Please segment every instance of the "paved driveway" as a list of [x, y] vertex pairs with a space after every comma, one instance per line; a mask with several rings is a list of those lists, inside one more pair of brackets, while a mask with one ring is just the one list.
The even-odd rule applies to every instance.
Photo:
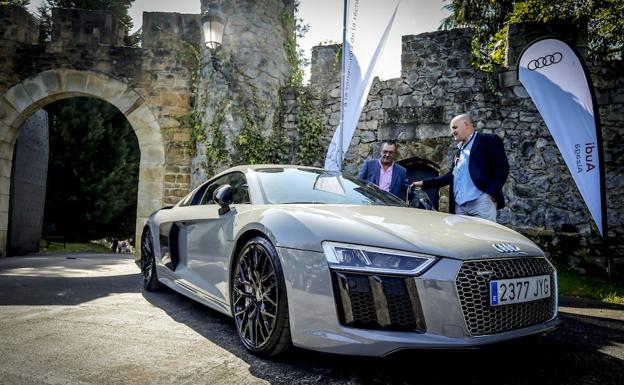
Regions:
[[624, 377], [624, 306], [607, 306], [593, 302], [563, 299], [560, 311], [563, 322], [561, 328], [549, 335], [477, 350], [457, 351], [410, 351], [383, 358], [347, 357], [297, 350], [276, 361], [261, 360], [249, 354], [242, 348], [230, 319], [168, 290], [158, 293], [148, 293], [141, 289], [140, 276], [132, 257], [112, 254], [76, 254], [21, 257], [0, 259], [0, 384], [260, 384], [510, 384], [621, 384]]

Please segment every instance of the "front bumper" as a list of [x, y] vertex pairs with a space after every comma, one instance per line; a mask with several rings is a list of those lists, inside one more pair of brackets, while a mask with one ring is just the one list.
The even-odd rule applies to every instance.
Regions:
[[475, 336], [468, 330], [455, 282], [463, 261], [444, 258], [440, 260], [420, 277], [409, 278], [414, 280], [426, 328], [424, 332], [374, 330], [344, 326], [344, 315], [337, 304], [332, 277], [323, 253], [313, 252], [292, 249], [278, 248], [287, 289], [291, 328], [291, 334], [294, 345], [309, 349], [340, 354], [382, 356], [401, 349], [422, 348], [468, 348], [501, 342], [551, 330], [559, 324], [556, 311], [556, 291], [554, 291], [555, 310], [552, 318], [546, 321], [513, 330]]

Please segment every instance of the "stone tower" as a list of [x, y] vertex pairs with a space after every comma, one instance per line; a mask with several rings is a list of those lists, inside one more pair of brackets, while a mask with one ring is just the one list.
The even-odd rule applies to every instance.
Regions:
[[225, 16], [225, 26], [222, 46], [214, 50], [201, 46], [201, 69], [196, 104], [196, 108], [202, 117], [200, 137], [192, 167], [192, 186], [196, 186], [212, 174], [233, 164], [249, 162], [239, 147], [258, 138], [268, 139], [276, 125], [274, 121], [280, 106], [280, 89], [287, 84], [292, 69], [289, 63], [287, 44], [294, 41], [294, 0], [202, 0], [201, 12], [216, 11]]

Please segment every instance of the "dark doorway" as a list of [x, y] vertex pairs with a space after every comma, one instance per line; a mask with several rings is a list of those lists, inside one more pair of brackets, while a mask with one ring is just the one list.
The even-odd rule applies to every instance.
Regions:
[[[426, 160], [418, 158], [411, 158], [397, 162], [407, 169], [407, 176], [410, 181], [414, 181], [432, 178], [439, 176], [439, 173], [436, 166], [430, 162]], [[436, 188], [422, 190], [427, 193], [435, 209], [439, 211], [439, 189]]]
[[52, 102], [31, 116], [22, 126], [13, 151], [7, 242], [7, 255], [23, 255], [31, 252], [44, 251], [60, 244], [64, 249], [66, 243], [89, 243], [93, 241], [103, 244], [116, 240], [135, 239], [136, 208], [140, 154], [137, 137], [125, 116], [115, 106], [99, 99], [87, 97], [73, 97]]

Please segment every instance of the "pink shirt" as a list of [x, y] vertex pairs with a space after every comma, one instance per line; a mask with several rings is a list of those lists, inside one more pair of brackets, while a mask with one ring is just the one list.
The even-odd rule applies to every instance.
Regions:
[[382, 190], [389, 191], [391, 183], [393, 171], [393, 167], [394, 163], [386, 170], [384, 170], [384, 166], [381, 163], [381, 161], [379, 161], [380, 165], [379, 186]]

